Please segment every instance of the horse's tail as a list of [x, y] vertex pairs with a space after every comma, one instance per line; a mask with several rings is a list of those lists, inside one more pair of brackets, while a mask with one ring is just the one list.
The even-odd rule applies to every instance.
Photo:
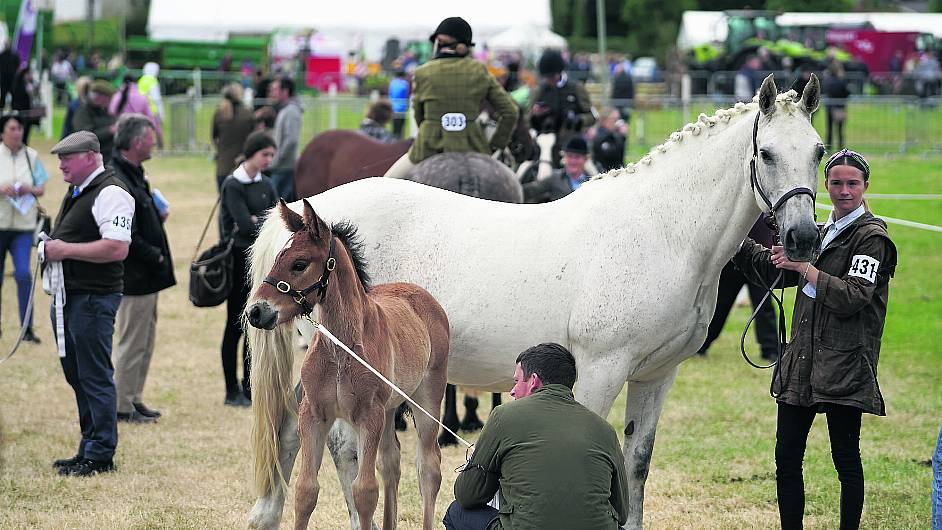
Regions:
[[[293, 346], [294, 326], [289, 324], [281, 325], [270, 331], [259, 329], [243, 322], [248, 337], [251, 354], [251, 385], [254, 417], [252, 437], [255, 459], [254, 474], [256, 487], [259, 497], [269, 493], [278, 479], [286, 490], [288, 476], [284, 478], [279, 459], [279, 430], [286, 416], [297, 414], [296, 398], [293, 388], [292, 372], [294, 357]], [[279, 247], [280, 236], [285, 230], [281, 218], [275, 210], [271, 210], [250, 250], [250, 273], [253, 294], [272, 267]]]

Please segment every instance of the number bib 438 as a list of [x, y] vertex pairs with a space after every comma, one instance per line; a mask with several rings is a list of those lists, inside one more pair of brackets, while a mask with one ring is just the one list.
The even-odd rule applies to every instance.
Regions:
[[460, 113], [447, 113], [442, 115], [441, 122], [442, 128], [446, 131], [455, 132], [464, 130], [466, 127], [466, 118], [464, 114]]

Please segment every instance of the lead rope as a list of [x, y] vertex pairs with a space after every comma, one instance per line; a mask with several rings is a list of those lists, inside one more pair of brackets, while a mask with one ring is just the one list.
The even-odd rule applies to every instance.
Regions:
[[0, 361], [0, 365], [6, 362], [15, 354], [22, 342], [28, 328], [32, 315], [34, 303], [34, 296], [35, 288], [41, 267], [41, 262], [38, 258], [33, 272], [28, 301], [25, 312], [25, 316], [21, 326], [17, 340], [11, 349]]
[[437, 418], [416, 402], [396, 385], [377, 370], [338, 339], [322, 324], [314, 319], [308, 314], [304, 316], [315, 328], [332, 342], [344, 350], [358, 362], [379, 378], [391, 388], [417, 409], [433, 420], [447, 432], [452, 435], [462, 443], [470, 450], [473, 444], [465, 440], [455, 432], [446, 426]]

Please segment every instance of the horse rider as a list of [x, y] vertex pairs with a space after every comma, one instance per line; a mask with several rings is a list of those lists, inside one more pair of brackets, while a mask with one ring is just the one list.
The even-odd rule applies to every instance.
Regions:
[[533, 100], [530, 117], [531, 127], [539, 133], [556, 133], [556, 143], [553, 150], [553, 166], [559, 166], [559, 150], [572, 136], [583, 134], [584, 130], [594, 124], [597, 118], [596, 111], [592, 106], [590, 98], [583, 84], [570, 80], [565, 71], [567, 64], [559, 50], [546, 49], [540, 58], [538, 68], [542, 81]]
[[[416, 140], [408, 152], [389, 168], [385, 177], [406, 178], [412, 168], [425, 159], [442, 152], [466, 152], [473, 151], [488, 155], [507, 146], [520, 111], [509, 95], [483, 64], [474, 60], [469, 54], [473, 44], [471, 26], [460, 17], [449, 17], [441, 22], [430, 38], [433, 44], [433, 59], [415, 71], [413, 83], [413, 110], [419, 128]], [[483, 100], [489, 102], [495, 109], [497, 128], [489, 142], [476, 119]]]

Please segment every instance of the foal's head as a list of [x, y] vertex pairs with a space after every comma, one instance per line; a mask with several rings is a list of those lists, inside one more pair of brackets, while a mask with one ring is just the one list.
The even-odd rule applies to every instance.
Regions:
[[249, 324], [259, 328], [272, 329], [277, 325], [313, 311], [315, 306], [323, 302], [328, 295], [328, 288], [333, 292], [339, 274], [352, 273], [359, 277], [364, 289], [368, 288], [368, 280], [360, 253], [360, 245], [353, 227], [347, 223], [329, 226], [316, 214], [308, 201], [304, 200], [304, 216], [297, 214], [282, 201], [279, 205], [279, 213], [292, 235], [278, 255], [267, 277], [256, 291], [253, 303], [245, 309]]

